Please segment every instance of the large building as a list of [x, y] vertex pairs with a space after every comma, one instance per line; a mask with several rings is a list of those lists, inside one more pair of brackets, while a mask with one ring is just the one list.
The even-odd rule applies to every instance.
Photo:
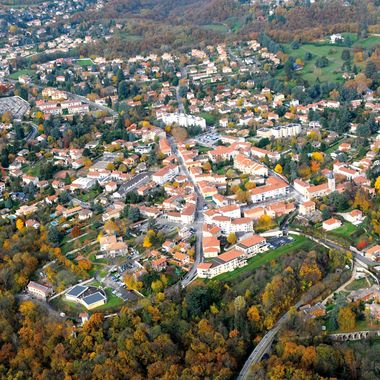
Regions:
[[169, 125], [173, 124], [177, 124], [182, 127], [197, 126], [201, 127], [204, 131], [206, 128], [206, 120], [203, 118], [191, 115], [188, 115], [184, 113], [165, 113], [160, 116], [159, 119], [161, 119], [165, 124]]
[[30, 281], [27, 287], [27, 289], [28, 293], [35, 297], [40, 299], [45, 300], [52, 294], [52, 289], [49, 287], [40, 284], [33, 281]]
[[278, 126], [271, 128], [262, 128], [257, 130], [257, 136], [260, 137], [264, 138], [265, 137], [270, 138], [272, 137], [277, 139], [291, 137], [299, 135], [301, 133], [302, 129], [300, 124], [288, 124], [290, 125], [282, 126]]
[[162, 185], [171, 180], [179, 173], [179, 167], [176, 165], [168, 165], [154, 173], [151, 177], [153, 181], [159, 185]]
[[93, 286], [84, 286], [78, 284], [71, 288], [65, 295], [66, 300], [81, 304], [89, 310], [90, 310], [103, 305], [107, 302], [107, 297], [103, 289], [97, 288]]
[[201, 278], [212, 278], [223, 273], [232, 271], [237, 268], [245, 266], [247, 262], [245, 253], [240, 250], [236, 249], [232, 249], [214, 258], [209, 262], [200, 263], [197, 267], [197, 275]]

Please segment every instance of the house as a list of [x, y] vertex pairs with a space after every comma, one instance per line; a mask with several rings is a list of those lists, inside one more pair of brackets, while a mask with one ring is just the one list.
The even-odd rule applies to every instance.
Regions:
[[217, 257], [220, 252], [221, 248], [220, 247], [220, 242], [218, 238], [214, 236], [203, 236], [202, 243], [202, 247], [205, 258]]
[[380, 291], [378, 286], [376, 285], [370, 286], [372, 287], [352, 291], [347, 297], [347, 299], [351, 302], [363, 301], [367, 301], [374, 300], [378, 302], [380, 301]]
[[380, 320], [380, 305], [378, 304], [367, 304], [366, 303], [365, 308], [368, 312], [371, 317], [371, 318], [375, 319]]
[[167, 259], [166, 257], [162, 257], [157, 259], [151, 262], [152, 268], [154, 270], [159, 272], [166, 269], [167, 267]]
[[234, 168], [246, 174], [257, 176], [261, 176], [265, 177], [268, 176], [268, 169], [263, 165], [252, 160], [246, 156], [242, 154], [238, 154], [234, 159]]
[[151, 177], [153, 181], [159, 185], [162, 185], [169, 181], [171, 181], [179, 172], [179, 167], [176, 165], [168, 165], [154, 173]]
[[108, 255], [106, 256], [114, 257], [126, 254], [128, 251], [128, 247], [126, 243], [124, 242], [122, 237], [117, 237], [114, 235], [109, 235], [105, 236], [102, 236], [99, 238], [100, 250], [105, 253]]
[[82, 209], [78, 214], [78, 218], [81, 222], [82, 221], [89, 219], [93, 216], [93, 212], [91, 210], [87, 209]]
[[254, 234], [249, 236], [245, 237], [236, 245], [236, 249], [243, 251], [246, 255], [248, 259], [249, 258], [257, 254], [266, 250], [267, 250], [266, 238]]
[[34, 219], [29, 219], [25, 221], [25, 227], [31, 227], [35, 229], [38, 229], [40, 227], [40, 223]]
[[245, 266], [247, 263], [245, 255], [241, 250], [236, 249], [232, 249], [212, 259], [211, 262], [205, 262], [198, 264], [197, 269], [197, 273], [198, 277], [203, 278], [212, 278], [218, 275], [223, 273], [232, 271], [237, 268]]
[[369, 248], [365, 251], [365, 256], [367, 257], [371, 260], [375, 261], [379, 261], [380, 257], [380, 245], [376, 245]]
[[362, 212], [361, 210], [356, 209], [351, 211], [350, 212], [341, 214], [344, 219], [351, 223], [355, 225], [359, 225], [360, 224], [364, 221], [365, 217]]
[[327, 231], [330, 231], [338, 228], [342, 226], [342, 222], [339, 220], [334, 218], [330, 218], [330, 219], [324, 221], [322, 225], [322, 228]]
[[303, 216], [308, 216], [312, 215], [315, 211], [316, 208], [314, 207], [316, 206], [315, 202], [311, 201], [307, 201], [302, 203], [299, 205], [299, 214]]
[[111, 181], [107, 183], [105, 187], [106, 192], [113, 192], [117, 190], [117, 183], [113, 181]]
[[28, 293], [40, 299], [45, 300], [51, 295], [53, 291], [50, 287], [45, 286], [31, 280], [27, 286], [27, 289]]

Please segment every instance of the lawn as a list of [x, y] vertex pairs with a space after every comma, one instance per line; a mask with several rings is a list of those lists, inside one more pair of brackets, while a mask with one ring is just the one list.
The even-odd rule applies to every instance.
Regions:
[[261, 253], [248, 260], [248, 265], [244, 266], [246, 267], [239, 268], [232, 272], [224, 273], [214, 278], [220, 281], [228, 281], [233, 279], [240, 274], [245, 272], [254, 270], [285, 254], [290, 253], [297, 251], [301, 249], [311, 249], [314, 243], [305, 237], [296, 235], [293, 236], [294, 239], [292, 243], [286, 245], [273, 250]]
[[341, 227], [336, 229], [329, 232], [328, 233], [333, 239], [335, 238], [340, 241], [356, 245], [359, 240], [364, 237], [368, 237], [366, 233], [361, 225], [357, 226], [354, 225], [348, 222], [344, 222], [342, 226]]
[[347, 290], [352, 291], [361, 289], [369, 287], [369, 286], [368, 282], [366, 278], [361, 278], [354, 281], [345, 288]]
[[341, 227], [334, 230], [333, 231], [334, 234], [340, 235], [344, 237], [350, 236], [359, 229], [354, 225], [348, 222], [345, 222]]
[[9, 75], [9, 78], [16, 80], [18, 80], [19, 77], [23, 75], [27, 75], [31, 77], [33, 77], [35, 75], [35, 71], [34, 70], [26, 69], [21, 69]]

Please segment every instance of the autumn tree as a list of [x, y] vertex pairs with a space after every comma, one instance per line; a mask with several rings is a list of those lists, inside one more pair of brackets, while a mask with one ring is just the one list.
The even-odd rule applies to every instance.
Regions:
[[355, 314], [349, 306], [344, 306], [346, 307], [341, 307], [338, 314], [338, 322], [339, 328], [343, 331], [350, 331], [354, 329], [356, 325], [356, 316]]
[[237, 237], [235, 233], [233, 232], [232, 232], [228, 235], [227, 239], [228, 243], [232, 245], [235, 244], [236, 244], [237, 240]]

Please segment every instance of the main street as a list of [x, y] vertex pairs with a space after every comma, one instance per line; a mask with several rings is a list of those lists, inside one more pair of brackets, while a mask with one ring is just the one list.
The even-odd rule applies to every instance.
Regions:
[[193, 281], [197, 274], [197, 265], [203, 261], [202, 243], [203, 229], [203, 209], [205, 204], [203, 195], [200, 191], [199, 187], [193, 180], [185, 164], [183, 159], [179, 153], [175, 142], [172, 136], [167, 139], [173, 151], [173, 154], [177, 157], [181, 170], [192, 184], [195, 192], [197, 196], [197, 201], [196, 206], [195, 219], [193, 225], [195, 232], [196, 239], [195, 252], [195, 258], [194, 263], [190, 271], [184, 277], [181, 282], [182, 287], [186, 287], [190, 283]]

